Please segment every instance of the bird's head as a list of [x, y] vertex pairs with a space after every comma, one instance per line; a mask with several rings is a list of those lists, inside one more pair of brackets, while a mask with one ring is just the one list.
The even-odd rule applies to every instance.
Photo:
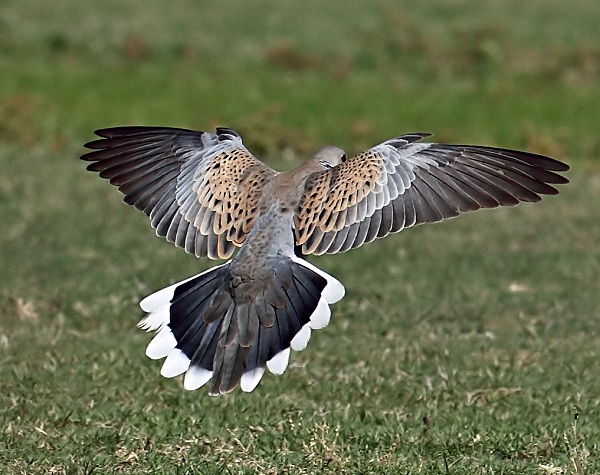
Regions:
[[345, 152], [341, 149], [337, 147], [331, 146], [326, 146], [319, 149], [313, 157], [313, 161], [318, 162], [323, 168], [328, 169], [336, 166], [346, 161], [346, 156]]

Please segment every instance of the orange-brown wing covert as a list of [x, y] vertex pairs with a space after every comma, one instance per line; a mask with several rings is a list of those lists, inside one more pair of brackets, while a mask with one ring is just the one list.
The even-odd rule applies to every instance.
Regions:
[[125, 195], [124, 201], [142, 211], [149, 217], [157, 235], [199, 257], [207, 256], [214, 259], [230, 257], [236, 248], [242, 245], [257, 216], [257, 206], [264, 183], [278, 173], [254, 157], [243, 145], [240, 136], [230, 129], [218, 128], [215, 134], [182, 129], [158, 127], [118, 127], [96, 131], [101, 138], [85, 145], [93, 151], [82, 156], [82, 160], [91, 161], [88, 170], [99, 172], [100, 176], [107, 179]]
[[556, 194], [557, 190], [551, 185], [567, 183], [567, 179], [555, 172], [567, 171], [569, 167], [563, 163], [547, 157], [530, 153], [490, 147], [425, 143], [419, 141], [430, 134], [416, 133], [394, 138], [372, 148], [333, 168], [315, 173], [308, 178], [295, 218], [296, 243], [304, 254], [318, 254], [344, 252], [408, 227], [428, 222], [435, 222], [469, 211], [500, 206], [513, 206], [522, 201], [539, 201], [542, 194]]

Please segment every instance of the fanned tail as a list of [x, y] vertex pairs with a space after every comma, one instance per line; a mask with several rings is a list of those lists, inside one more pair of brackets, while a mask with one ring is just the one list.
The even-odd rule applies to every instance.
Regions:
[[191, 278], [163, 289], [145, 298], [139, 305], [148, 315], [139, 323], [139, 327], [148, 331], [157, 330], [157, 334], [147, 347], [146, 354], [153, 359], [166, 358], [161, 370], [162, 376], [173, 377], [185, 373], [184, 387], [189, 390], [197, 389], [210, 381], [209, 394], [216, 395], [230, 392], [239, 384], [244, 392], [250, 392], [257, 386], [267, 368], [274, 374], [282, 374], [287, 367], [291, 349], [301, 351], [307, 346], [312, 330], [323, 328], [328, 324], [331, 314], [329, 305], [343, 298], [344, 288], [339, 281], [300, 258], [277, 257], [271, 261], [272, 268], [259, 279], [245, 279], [233, 273], [230, 261]]

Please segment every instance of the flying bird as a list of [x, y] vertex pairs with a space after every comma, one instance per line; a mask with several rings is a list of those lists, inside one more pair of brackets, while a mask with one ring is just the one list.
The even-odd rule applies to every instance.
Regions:
[[147, 214], [157, 234], [198, 257], [228, 260], [224, 263], [143, 298], [139, 305], [147, 315], [137, 326], [147, 331], [158, 331], [147, 347], [146, 355], [152, 359], [165, 359], [160, 374], [172, 378], [185, 373], [183, 387], [192, 391], [210, 382], [209, 395], [227, 394], [239, 385], [244, 392], [255, 390], [267, 367], [272, 374], [283, 374], [288, 364], [291, 349], [299, 351], [306, 347], [312, 331], [326, 327], [331, 317], [330, 305], [340, 300], [346, 291], [341, 283], [306, 260], [302, 256], [344, 252], [418, 224], [437, 222], [470, 211], [539, 201], [542, 195], [558, 194], [554, 185], [569, 183], [560, 173], [570, 169], [565, 163], [537, 154], [491, 147], [423, 142], [428, 133], [410, 133], [385, 141], [349, 159], [342, 149], [328, 145], [318, 150], [312, 159], [290, 171], [278, 172], [256, 159], [244, 145], [239, 134], [228, 128], [219, 128], [213, 133], [174, 128], [133, 126], [109, 128], [95, 131], [100, 138], [85, 144], [90, 151], [80, 158], [92, 162], [86, 168], [111, 181], [124, 195], [124, 202]]

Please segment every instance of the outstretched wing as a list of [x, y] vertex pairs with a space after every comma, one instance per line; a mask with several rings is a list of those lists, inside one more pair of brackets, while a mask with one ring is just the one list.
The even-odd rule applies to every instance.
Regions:
[[227, 258], [243, 243], [257, 216], [257, 204], [265, 182], [278, 173], [254, 157], [244, 146], [239, 135], [231, 129], [217, 128], [216, 134], [164, 127], [119, 127], [99, 130], [95, 133], [102, 138], [88, 143], [86, 147], [93, 150], [80, 158], [93, 162], [86, 169], [98, 172], [125, 195], [124, 201], [148, 215], [157, 234], [198, 257]]
[[441, 221], [467, 211], [502, 206], [513, 206], [522, 201], [540, 201], [541, 195], [559, 193], [552, 185], [568, 183], [567, 179], [556, 173], [568, 170], [568, 165], [550, 158], [530, 153], [490, 147], [425, 143], [418, 141], [431, 134], [415, 133], [394, 138], [372, 148], [333, 168], [315, 173], [308, 178], [295, 219], [296, 243], [304, 254], [318, 254], [343, 252], [387, 235], [418, 224]]

